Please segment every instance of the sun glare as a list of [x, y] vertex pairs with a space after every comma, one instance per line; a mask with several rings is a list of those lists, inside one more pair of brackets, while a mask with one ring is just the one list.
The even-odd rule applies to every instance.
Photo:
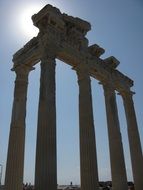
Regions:
[[[31, 38], [35, 36], [37, 36], [38, 32], [39, 31], [37, 27], [34, 26], [32, 21], [31, 16], [35, 14], [41, 10], [46, 4], [40, 3], [36, 4], [31, 5], [33, 4], [31, 4], [21, 9], [20, 7], [19, 11], [20, 11], [18, 15], [19, 15], [18, 21], [20, 28], [20, 29], [22, 32], [22, 34], [29, 38]], [[61, 10], [66, 9], [64, 9], [63, 5], [58, 2], [58, 3], [53, 2], [53, 0], [49, 0], [48, 3], [49, 4], [50, 4], [57, 7]]]
[[38, 28], [36, 28], [33, 24], [31, 17], [31, 16], [39, 11], [42, 7], [43, 6], [37, 5], [32, 5], [34, 6], [29, 6], [23, 10], [21, 11], [21, 15], [19, 19], [20, 23], [20, 26], [23, 33], [25, 35], [28, 37], [33, 37], [37, 35], [38, 33]]

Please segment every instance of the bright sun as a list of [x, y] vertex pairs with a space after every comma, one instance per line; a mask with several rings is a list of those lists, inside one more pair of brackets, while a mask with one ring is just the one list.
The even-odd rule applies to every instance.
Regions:
[[21, 15], [19, 19], [22, 32], [28, 37], [32, 37], [36, 36], [38, 32], [38, 28], [36, 28], [33, 24], [31, 17], [31, 16], [39, 11], [42, 7], [39, 5], [34, 5], [32, 6], [28, 6], [26, 9], [22, 10]]

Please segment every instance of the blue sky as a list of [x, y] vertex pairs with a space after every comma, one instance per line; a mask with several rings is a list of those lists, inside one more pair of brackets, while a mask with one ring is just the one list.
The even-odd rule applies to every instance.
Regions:
[[[0, 0], [0, 20], [1, 25], [0, 34], [1, 38], [0, 43], [0, 116], [0, 163], [3, 164], [5, 171], [7, 148], [12, 106], [15, 75], [10, 69], [12, 68], [12, 55], [28, 41], [32, 38], [23, 30], [23, 21], [20, 16], [31, 7], [38, 6], [40, 10], [45, 4], [52, 4], [59, 8], [63, 12], [67, 13], [73, 16], [82, 18], [90, 22], [92, 26], [92, 30], [88, 34], [89, 44], [97, 43], [105, 49], [105, 53], [102, 57], [104, 58], [113, 55], [120, 61], [119, 70], [134, 80], [134, 84], [133, 91], [137, 92], [134, 98], [135, 106], [142, 145], [143, 147], [143, 100], [143, 89], [142, 85], [143, 81], [143, 66], [142, 62], [143, 56], [143, 0], [87, 0], [45, 0], [41, 1], [35, 0], [15, 0], [11, 1], [7, 0]], [[58, 184], [69, 184], [72, 180], [74, 184], [79, 184], [79, 139], [78, 128], [78, 91], [77, 78], [75, 72], [67, 65], [57, 60], [56, 81], [56, 88], [57, 95], [56, 99], [57, 107], [57, 131], [58, 165]], [[30, 72], [27, 105], [27, 114], [26, 123], [27, 125], [25, 155], [25, 164], [24, 181], [33, 183], [34, 177], [35, 152], [38, 103], [40, 68], [37, 64], [35, 71]], [[98, 159], [99, 173], [100, 180], [111, 180], [108, 144], [106, 118], [103, 91], [102, 87], [97, 81], [92, 79], [92, 88], [94, 115], [94, 119], [96, 134]], [[121, 97], [117, 95], [117, 100], [119, 111], [119, 116], [124, 148], [128, 179], [132, 181], [132, 176], [126, 127], [125, 115]], [[4, 179], [4, 171], [3, 173], [3, 181]]]

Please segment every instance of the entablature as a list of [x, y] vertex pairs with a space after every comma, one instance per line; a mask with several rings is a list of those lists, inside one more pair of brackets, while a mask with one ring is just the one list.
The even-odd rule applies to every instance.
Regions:
[[24, 45], [24, 47], [17, 51], [13, 56], [14, 67], [18, 66], [20, 64], [26, 64], [31, 66], [36, 64], [36, 63], [40, 61], [40, 59], [39, 61], [40, 55], [39, 42], [37, 37], [33, 37], [35, 38], [32, 38], [29, 42]]
[[[119, 71], [115, 69], [116, 67], [111, 65], [115, 65], [119, 64], [119, 61], [115, 58], [113, 56], [103, 60], [101, 58], [94, 56], [87, 51], [88, 52], [82, 51], [78, 51], [70, 46], [68, 43], [62, 43], [62, 45], [58, 47], [58, 50], [56, 54], [58, 59], [59, 59], [72, 66], [73, 67], [75, 67], [82, 62], [88, 64], [91, 76], [102, 82], [102, 81], [106, 82], [107, 81], [112, 80], [117, 91], [124, 90], [133, 86], [133, 81]], [[39, 62], [42, 57], [42, 53], [41, 48], [39, 41], [39, 39], [35, 37], [29, 42], [13, 56], [14, 67], [18, 66], [20, 64], [25, 64], [31, 66], [32, 66]], [[50, 42], [49, 44], [49, 50], [50, 48]]]
[[101, 59], [100, 56], [106, 51], [98, 45], [95, 44], [88, 46], [88, 40], [85, 35], [91, 28], [91, 24], [79, 18], [75, 18], [66, 14], [60, 12], [60, 10], [50, 5], [47, 5], [40, 11], [32, 17], [35, 26], [39, 27], [39, 32], [38, 36], [30, 40], [24, 47], [14, 54], [13, 58], [14, 66], [15, 67], [20, 64], [25, 64], [30, 66], [34, 65], [40, 61], [42, 57], [44, 52], [53, 51], [56, 55], [57, 58], [72, 66], [75, 70], [77, 65], [82, 63], [84, 64], [88, 64], [90, 75], [100, 81], [105, 83], [111, 80], [114, 85], [114, 87], [118, 92], [128, 89], [133, 86], [133, 81], [129, 78], [116, 69], [119, 64], [119, 62], [115, 57], [111, 56], [105, 59]]

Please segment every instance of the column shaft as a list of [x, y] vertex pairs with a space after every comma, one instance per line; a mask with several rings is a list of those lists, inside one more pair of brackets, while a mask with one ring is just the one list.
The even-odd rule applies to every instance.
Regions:
[[38, 120], [37, 141], [36, 155], [36, 159], [35, 178], [35, 189], [38, 190], [56, 190], [57, 188], [57, 171], [56, 150], [56, 115], [55, 94], [55, 59], [53, 58], [46, 58], [41, 61], [41, 70], [40, 91], [39, 103]]
[[118, 115], [116, 100], [114, 89], [112, 87], [105, 85], [103, 85], [105, 98], [105, 102], [107, 119], [108, 132], [109, 142], [110, 157], [111, 167], [112, 181], [112, 185], [114, 190], [126, 190], [128, 189], [127, 185], [127, 181], [125, 165], [123, 149], [122, 140], [120, 130], [120, 126], [119, 122]]
[[133, 100], [132, 97], [132, 93], [126, 94], [128, 93], [122, 94], [123, 99], [126, 116], [128, 129], [128, 134], [130, 150], [132, 165], [133, 175], [134, 179], [135, 187], [136, 190], [142, 190], [143, 188], [143, 158], [141, 144], [138, 129], [136, 117]]
[[93, 113], [92, 102], [91, 89], [90, 78], [87, 69], [81, 66], [80, 67], [82, 67], [77, 69], [77, 70], [79, 89], [79, 122], [80, 128], [79, 132], [80, 136], [80, 167], [81, 185], [81, 189], [84, 190], [97, 190], [98, 188], [98, 179], [97, 158], [96, 154], [95, 133], [94, 128]]
[[6, 169], [5, 184], [5, 190], [22, 190], [23, 180], [24, 159], [24, 155], [25, 137], [25, 126], [26, 108], [27, 92], [28, 78], [28, 74], [31, 69], [25, 66], [19, 66], [15, 69], [16, 75], [15, 87], [14, 94], [14, 99], [13, 106], [11, 123], [9, 141], [8, 152]]

